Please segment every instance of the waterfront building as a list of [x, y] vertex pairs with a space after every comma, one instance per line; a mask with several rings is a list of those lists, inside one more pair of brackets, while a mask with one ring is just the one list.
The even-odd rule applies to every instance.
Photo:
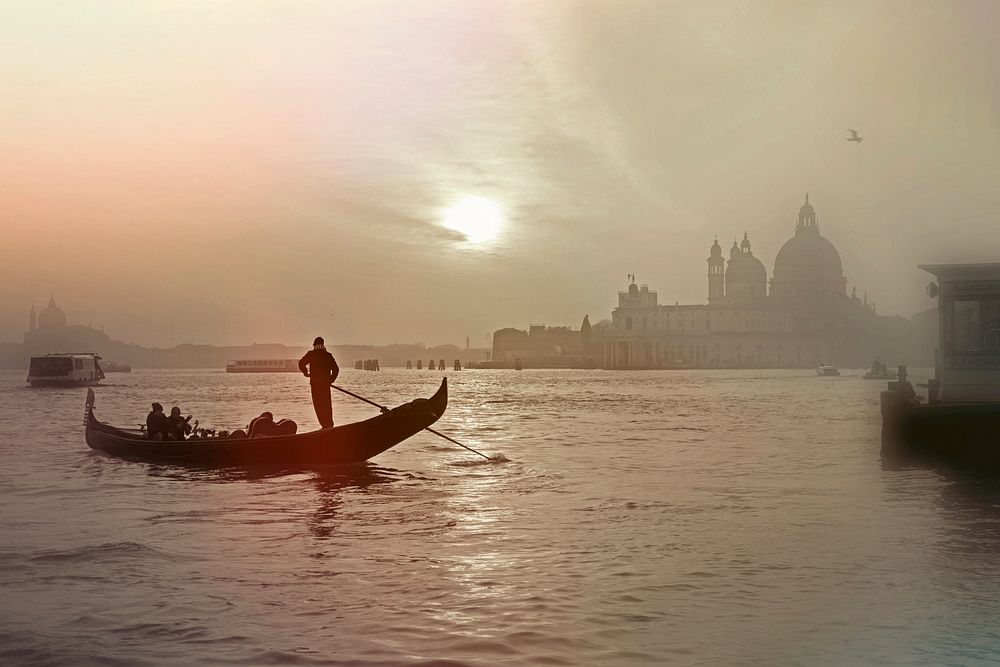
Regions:
[[875, 304], [852, 289], [849, 295], [839, 252], [831, 242], [821, 235], [818, 218], [807, 196], [800, 209], [794, 234], [777, 253], [769, 289], [765, 265], [755, 256], [747, 232], [740, 243], [734, 241], [726, 261], [717, 239], [710, 248], [708, 260], [708, 298], [705, 304], [660, 305], [657, 293], [631, 279], [626, 291], [619, 292], [610, 327], [604, 334], [603, 364], [607, 368], [719, 367], [740, 368], [803, 368], [826, 364], [850, 367], [867, 367], [875, 353], [887, 358], [909, 338], [909, 321], [904, 318], [878, 316]]
[[586, 314], [579, 329], [561, 326], [530, 325], [528, 329], [504, 328], [493, 333], [492, 362], [477, 364], [481, 367], [514, 367], [516, 360], [520, 360], [524, 367], [547, 368], [600, 366], [602, 345], [600, 341], [608, 323], [602, 323], [592, 326]]
[[[961, 264], [921, 265], [922, 269], [934, 275], [938, 282], [928, 288], [939, 300], [939, 324], [938, 347], [935, 356], [935, 385], [929, 391], [929, 401], [951, 403], [964, 402], [1000, 404], [1000, 263], [985, 264]], [[995, 418], [990, 424], [988, 436], [991, 445], [1000, 419]], [[964, 415], [968, 419], [977, 419], [972, 415]]]

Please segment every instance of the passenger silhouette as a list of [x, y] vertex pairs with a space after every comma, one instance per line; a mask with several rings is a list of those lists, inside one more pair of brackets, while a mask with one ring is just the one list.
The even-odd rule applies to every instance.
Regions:
[[331, 395], [331, 386], [339, 374], [339, 368], [332, 354], [326, 350], [323, 337], [317, 337], [314, 341], [313, 348], [303, 356], [298, 365], [300, 370], [305, 376], [310, 378], [311, 394], [315, 411], [319, 422], [323, 428], [330, 428], [334, 426]]
[[179, 407], [175, 406], [171, 410], [170, 415], [167, 419], [169, 433], [172, 438], [178, 440], [185, 440], [187, 435], [192, 432], [192, 427], [190, 423], [192, 416], [188, 415], [186, 418], [181, 415], [181, 411]]
[[162, 440], [166, 438], [170, 431], [170, 426], [166, 415], [164, 414], [162, 405], [158, 403], [151, 403], [152, 411], [147, 415], [146, 422], [146, 435], [149, 440]]

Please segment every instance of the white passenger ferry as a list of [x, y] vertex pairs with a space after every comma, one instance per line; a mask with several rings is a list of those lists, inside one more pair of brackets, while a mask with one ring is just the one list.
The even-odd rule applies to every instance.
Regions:
[[102, 364], [102, 368], [105, 373], [128, 373], [132, 372], [132, 368], [128, 363], [113, 361], [111, 361], [104, 359]]
[[237, 360], [227, 362], [226, 371], [229, 373], [264, 373], [287, 372], [299, 372], [297, 359], [258, 359], [256, 360]]
[[33, 386], [94, 386], [106, 377], [99, 363], [100, 356], [93, 353], [57, 353], [41, 356], [31, 357], [29, 367], [27, 382]]

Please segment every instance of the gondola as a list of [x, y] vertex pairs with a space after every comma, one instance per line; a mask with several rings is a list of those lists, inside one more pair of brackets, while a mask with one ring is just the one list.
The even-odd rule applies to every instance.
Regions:
[[89, 389], [85, 412], [85, 439], [90, 447], [108, 454], [131, 460], [194, 466], [308, 466], [350, 464], [365, 461], [385, 451], [436, 422], [446, 409], [448, 400], [447, 380], [443, 379], [437, 392], [428, 399], [417, 399], [369, 419], [331, 428], [293, 435], [248, 438], [195, 438], [183, 441], [153, 441], [134, 431], [126, 431], [99, 421], [94, 414], [95, 394]]

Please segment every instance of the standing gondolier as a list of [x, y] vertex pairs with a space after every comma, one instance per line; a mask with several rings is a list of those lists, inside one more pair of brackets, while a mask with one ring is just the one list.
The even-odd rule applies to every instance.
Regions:
[[313, 349], [306, 353], [299, 362], [298, 367], [305, 376], [310, 378], [311, 394], [315, 411], [322, 428], [330, 428], [334, 427], [331, 396], [331, 386], [338, 376], [339, 368], [332, 354], [326, 350], [323, 337], [318, 337], [314, 340]]

